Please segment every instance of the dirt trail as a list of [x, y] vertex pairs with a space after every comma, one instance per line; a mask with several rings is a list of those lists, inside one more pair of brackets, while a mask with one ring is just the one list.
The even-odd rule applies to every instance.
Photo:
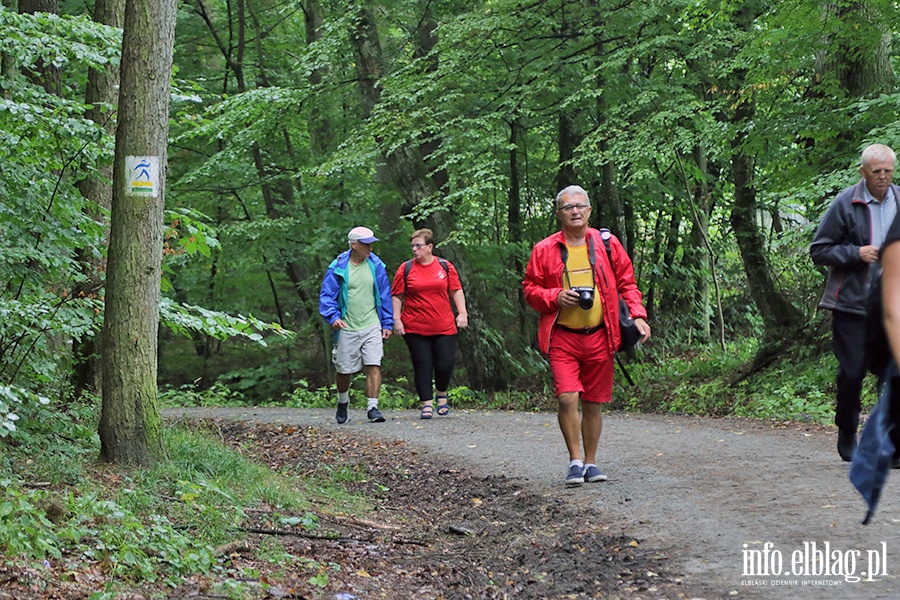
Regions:
[[[835, 430], [807, 425], [677, 416], [612, 413], [605, 416], [600, 456], [610, 481], [568, 489], [561, 483], [567, 466], [564, 447], [554, 414], [454, 410], [450, 416], [421, 422], [413, 411], [386, 411], [387, 423], [366, 423], [362, 410], [351, 410], [351, 421], [338, 427], [330, 410], [262, 408], [182, 408], [163, 411], [166, 417], [230, 418], [358, 430], [360, 434], [403, 440], [414, 446], [459, 461], [460, 467], [486, 474], [502, 474], [524, 482], [535, 491], [583, 505], [585, 517], [605, 521], [610, 533], [627, 535], [674, 558], [673, 568], [685, 574], [684, 582], [719, 591], [721, 598], [894, 599], [900, 597], [900, 508], [896, 477], [888, 482], [881, 505], [871, 525], [861, 525], [865, 504], [847, 479], [848, 464], [840, 461], [834, 448]], [[784, 573], [780, 576], [744, 575], [746, 557], [764, 558], [770, 569], [801, 570], [799, 575]], [[826, 549], [832, 576], [817, 575], [813, 567], [802, 567]], [[876, 558], [882, 561], [877, 576], [867, 580]], [[847, 581], [855, 574], [862, 581]]]

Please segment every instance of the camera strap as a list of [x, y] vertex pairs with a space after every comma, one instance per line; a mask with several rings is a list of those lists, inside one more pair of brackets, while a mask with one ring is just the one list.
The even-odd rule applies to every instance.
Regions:
[[[596, 271], [595, 273], [596, 259], [594, 253], [594, 242], [592, 236], [587, 236], [588, 248], [588, 256], [592, 274], [591, 280], [593, 289], [597, 290], [596, 281]], [[569, 282], [569, 287], [571, 287], [571, 280], [567, 269], [568, 249], [564, 241], [560, 246], [560, 254], [563, 267], [563, 273]]]

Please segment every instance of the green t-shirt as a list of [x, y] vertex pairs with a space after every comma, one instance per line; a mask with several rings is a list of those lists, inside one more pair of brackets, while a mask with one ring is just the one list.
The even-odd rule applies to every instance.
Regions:
[[373, 275], [367, 260], [359, 265], [354, 265], [352, 261], [348, 261], [347, 275], [348, 279], [348, 304], [344, 320], [349, 331], [357, 331], [380, 325], [376, 307]]

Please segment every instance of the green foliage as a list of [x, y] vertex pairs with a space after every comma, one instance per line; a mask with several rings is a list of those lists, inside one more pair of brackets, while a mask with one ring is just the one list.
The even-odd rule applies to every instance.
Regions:
[[[640, 363], [630, 363], [626, 367], [638, 386], [630, 387], [622, 383], [614, 389], [614, 404], [620, 408], [717, 416], [729, 416], [762, 419], [793, 420], [830, 424], [834, 416], [834, 379], [837, 368], [835, 359], [820, 344], [800, 343], [781, 353], [772, 366], [757, 372], [747, 373], [757, 349], [755, 340], [730, 343], [725, 353], [713, 346], [684, 355], [648, 352], [652, 356]], [[875, 383], [872, 377], [863, 393], [864, 407], [872, 406], [876, 397]]]
[[[331, 385], [324, 387], [312, 388], [307, 380], [301, 379], [296, 382], [293, 390], [285, 400], [273, 402], [271, 404], [300, 408], [319, 408], [334, 407], [336, 400], [336, 393]], [[419, 404], [416, 396], [407, 389], [409, 384], [408, 380], [404, 377], [399, 377], [393, 382], [383, 382], [379, 393], [379, 407], [383, 409], [394, 410], [417, 408]], [[351, 401], [359, 399], [365, 404], [365, 374], [357, 374], [351, 381]]]
[[16, 423], [20, 418], [19, 411], [16, 407], [21, 406], [26, 409], [35, 407], [37, 405], [46, 405], [50, 403], [49, 399], [42, 397], [20, 388], [15, 388], [8, 386], [0, 386], [0, 438], [9, 437], [14, 436], [18, 430]]
[[162, 406], [181, 406], [185, 407], [196, 406], [237, 406], [244, 405], [246, 401], [244, 395], [230, 388], [221, 382], [217, 381], [207, 389], [200, 389], [194, 384], [186, 384], [174, 389], [168, 388], [160, 390], [158, 398]]
[[[214, 547], [244, 535], [238, 530], [248, 508], [271, 508], [271, 520], [277, 527], [316, 531], [320, 526], [319, 517], [307, 507], [318, 498], [339, 510], [360, 510], [371, 507], [365, 500], [345, 492], [346, 483], [367, 478], [363, 471], [339, 465], [319, 470], [310, 478], [298, 477], [288, 469], [282, 476], [247, 460], [241, 453], [223, 446], [214, 432], [201, 427], [167, 427], [166, 444], [171, 461], [147, 470], [96, 470], [95, 458], [99, 449], [96, 435], [84, 435], [96, 426], [98, 406], [71, 405], [66, 412], [57, 406], [43, 414], [42, 426], [31, 429], [28, 443], [2, 447], [0, 466], [0, 550], [8, 560], [35, 563], [48, 559], [64, 558], [72, 572], [97, 567], [111, 583], [106, 597], [114, 598], [119, 587], [154, 582], [175, 587], [191, 574], [229, 573], [228, 559], [215, 555]], [[284, 547], [273, 542], [262, 545], [257, 558], [310, 574], [311, 578], [323, 581], [340, 567], [285, 553]], [[24, 483], [51, 479], [55, 485], [33, 489]], [[228, 593], [236, 597], [246, 597], [238, 582]]]
[[[82, 89], [89, 70], [117, 62], [121, 31], [93, 23], [86, 18], [62, 17], [46, 13], [28, 15], [2, 8], [0, 12], [0, 50], [5, 58], [0, 84], [4, 92], [0, 107], [0, 195], [0, 299], [0, 383], [48, 396], [64, 390], [69, 362], [64, 340], [79, 340], [100, 328], [98, 295], [76, 291], [85, 278], [80, 259], [98, 257], [103, 255], [104, 226], [89, 215], [99, 213], [74, 187], [78, 180], [94, 174], [97, 165], [109, 158], [112, 140], [98, 124], [84, 118], [87, 108], [74, 92]], [[47, 66], [59, 68], [52, 92], [41, 84], [39, 74]]]
[[220, 340], [232, 337], [244, 337], [263, 346], [268, 345], [261, 332], [271, 332], [278, 336], [285, 337], [291, 337], [293, 333], [284, 329], [276, 323], [267, 323], [255, 318], [251, 315], [245, 316], [241, 315], [233, 316], [217, 311], [209, 310], [199, 306], [178, 304], [164, 297], [160, 303], [161, 321], [174, 332], [190, 338], [193, 332], [199, 332]]

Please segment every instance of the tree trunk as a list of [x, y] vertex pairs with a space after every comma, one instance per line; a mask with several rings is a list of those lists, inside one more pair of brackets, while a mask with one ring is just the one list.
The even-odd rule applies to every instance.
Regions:
[[170, 88], [177, 0], [126, 0], [121, 68], [121, 81], [113, 181], [113, 191], [105, 316], [102, 342], [103, 378], [103, 399], [99, 430], [101, 445], [100, 459], [104, 461], [149, 466], [165, 457], [157, 391], [157, 363], [164, 199]]
[[783, 297], [772, 275], [765, 252], [764, 238], [760, 233], [756, 223], [758, 207], [753, 179], [753, 170], [751, 158], [740, 150], [740, 137], [731, 144], [733, 149], [731, 170], [735, 191], [735, 199], [730, 219], [741, 254], [751, 296], [765, 325], [764, 340], [774, 340], [785, 336], [785, 332], [795, 329], [801, 321], [799, 311]]
[[580, 142], [574, 131], [574, 126], [570, 117], [565, 111], [561, 110], [558, 116], [557, 144], [559, 157], [557, 165], [556, 184], [555, 193], [570, 185], [578, 184], [583, 185], [577, 178], [573, 162], [575, 150]]
[[[62, 97], [65, 96], [61, 87], [61, 80], [59, 68], [53, 65], [48, 65], [39, 60], [35, 63], [39, 66], [37, 72], [28, 72], [27, 75], [36, 85], [43, 87], [46, 92]], [[18, 7], [20, 14], [34, 14], [40, 12], [52, 14], [59, 14], [59, 9], [58, 0], [19, 0]]]
[[698, 178], [692, 190], [694, 208], [691, 228], [683, 257], [683, 264], [685, 271], [691, 273], [692, 284], [688, 286], [692, 296], [692, 304], [698, 315], [697, 320], [700, 338], [705, 341], [711, 340], [711, 322], [710, 317], [712, 309], [710, 302], [711, 257], [704, 247], [708, 238], [709, 218], [711, 208], [708, 179], [708, 163], [705, 150], [699, 146], [694, 149], [693, 156], [698, 168]]
[[[509, 243], [514, 246], [519, 244], [523, 241], [521, 206], [522, 207], [519, 159], [519, 153], [522, 146], [522, 127], [518, 120], [514, 120], [509, 123], [510, 131], [509, 156], [510, 184], [508, 194], [507, 219], [508, 237]], [[519, 332], [527, 340], [529, 320], [525, 316], [529, 310], [520, 285], [517, 292]], [[513, 253], [513, 268], [516, 273], [524, 273], [524, 267], [519, 253]]]
[[[119, 67], [109, 66], [104, 69], [93, 69], [89, 72], [85, 103], [89, 106], [86, 117], [99, 124], [111, 135], [115, 135], [115, 115], [113, 111], [118, 102]], [[74, 344], [74, 391], [76, 397], [84, 393], [102, 394], [102, 378], [96, 336], [88, 336]], [[92, 212], [93, 219], [100, 220], [104, 218], [103, 213], [110, 211], [112, 204], [112, 188], [110, 182], [113, 176], [112, 163], [98, 166], [98, 175], [81, 180], [78, 187], [84, 197], [94, 202], [100, 210]], [[103, 286], [103, 272], [105, 268], [105, 259], [93, 258], [88, 252], [82, 252], [79, 258], [82, 268], [88, 279], [76, 291], [76, 295], [81, 294], [91, 297], [97, 296]], [[125, 0], [96, 0], [94, 11], [94, 21], [119, 28], [123, 25]]]
[[889, 24], [879, 12], [878, 8], [866, 2], [851, 1], [847, 2], [828, 2], [823, 5], [826, 20], [841, 23], [836, 33], [825, 39], [824, 49], [816, 56], [816, 71], [820, 81], [830, 74], [834, 75], [842, 88], [852, 97], [858, 97], [874, 92], [891, 89], [895, 81], [891, 60], [891, 30]]
[[[470, 386], [477, 389], [503, 389], [508, 386], [511, 376], [510, 369], [503, 361], [505, 340], [485, 324], [475, 308], [474, 296], [469, 288], [467, 295], [469, 314], [469, 327], [460, 334], [459, 361], [465, 365]], [[385, 70], [383, 54], [372, 9], [365, 0], [353, 2], [350, 36], [364, 116], [368, 119], [381, 99], [380, 80]], [[409, 210], [439, 194], [439, 185], [426, 166], [421, 145], [406, 143], [383, 155], [390, 178]], [[425, 222], [418, 222], [417, 226], [430, 226], [439, 237], [453, 231], [454, 219], [449, 211], [441, 210], [431, 213]], [[466, 260], [462, 250], [455, 244], [445, 244], [440, 247], [440, 254], [452, 262], [458, 270], [465, 290], [468, 282]]]

